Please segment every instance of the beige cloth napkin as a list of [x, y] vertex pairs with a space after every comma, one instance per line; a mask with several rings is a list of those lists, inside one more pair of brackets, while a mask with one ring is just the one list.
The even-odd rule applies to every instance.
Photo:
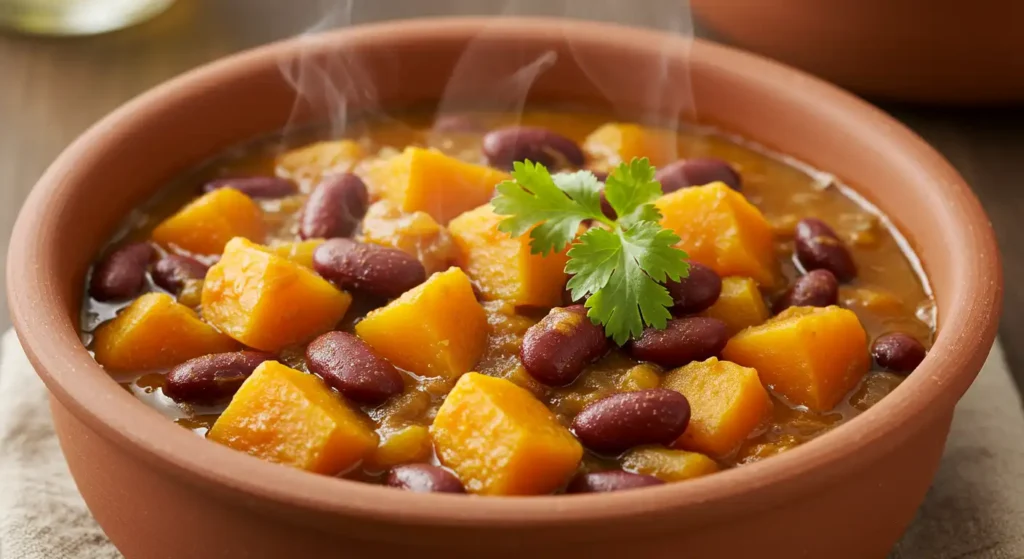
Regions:
[[[999, 345], [995, 346], [979, 378], [960, 403], [938, 477], [916, 520], [892, 555], [892, 559], [1016, 559], [1024, 557], [1024, 413]], [[12, 331], [3, 336], [0, 366], [0, 559], [104, 559], [121, 557], [93, 520], [71, 480], [56, 441], [46, 403], [45, 388], [33, 372]]]

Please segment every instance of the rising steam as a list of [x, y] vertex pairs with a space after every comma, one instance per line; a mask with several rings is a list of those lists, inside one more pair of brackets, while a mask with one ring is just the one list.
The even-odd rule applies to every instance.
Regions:
[[[633, 2], [618, 0], [450, 0], [446, 2], [423, 0], [321, 0], [324, 16], [299, 37], [300, 41], [313, 34], [379, 18], [381, 10], [410, 17], [429, 15], [539, 15], [603, 21], [657, 28], [693, 40], [693, 27], [687, 0], [641, 0]], [[326, 115], [332, 137], [357, 136], [363, 119], [354, 118], [352, 107], [359, 107], [359, 115], [390, 120], [379, 103], [375, 86], [355, 54], [342, 52], [329, 59], [304, 55], [281, 63], [282, 74], [297, 92], [295, 108], [284, 132], [286, 139], [301, 123], [297, 116], [312, 109], [314, 113]], [[531, 87], [557, 60], [557, 53], [549, 51], [525, 62], [516, 70], [492, 80], [482, 87], [479, 76], [494, 73], [486, 49], [477, 48], [476, 41], [471, 41], [454, 67], [443, 95], [436, 107], [438, 117], [466, 110], [466, 99], [474, 99], [474, 107], [514, 114], [522, 114]], [[635, 115], [639, 121], [658, 124], [676, 130], [683, 115], [693, 114], [693, 95], [687, 78], [683, 88], [667, 89], [663, 84], [679, 80], [668, 80], [670, 52], [664, 50], [660, 59], [650, 61], [656, 72], [645, 70], [644, 75], [660, 75], [651, 83], [640, 83], [650, 114]], [[623, 79], [623, 70], [609, 71], [608, 62], [569, 45], [571, 56], [590, 81], [614, 105], [614, 81]], [[679, 43], [666, 41], [662, 49], [677, 48]], [[485, 25], [477, 37], [485, 38], [489, 31]], [[683, 48], [691, 48], [688, 40]]]

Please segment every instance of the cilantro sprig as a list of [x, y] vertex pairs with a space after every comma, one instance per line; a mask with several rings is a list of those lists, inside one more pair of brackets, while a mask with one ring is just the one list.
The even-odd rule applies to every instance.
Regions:
[[[661, 215], [652, 202], [662, 194], [661, 184], [655, 179], [655, 169], [645, 157], [620, 165], [605, 179], [604, 194], [618, 217], [612, 220], [601, 212], [601, 184], [589, 170], [551, 175], [543, 165], [529, 161], [514, 163], [513, 179], [499, 184], [492, 204], [496, 213], [507, 217], [499, 223], [499, 230], [516, 237], [529, 231], [531, 252], [544, 255], [562, 250], [571, 244], [565, 271], [572, 276], [568, 285], [574, 300], [585, 298], [589, 319], [604, 327], [606, 334], [620, 345], [641, 333], [644, 327], [665, 328], [673, 301], [664, 283], [669, 280], [677, 281], [688, 275], [687, 254], [674, 246], [681, 240], [675, 233], [659, 224]], [[576, 238], [584, 221], [590, 221], [592, 226]]]

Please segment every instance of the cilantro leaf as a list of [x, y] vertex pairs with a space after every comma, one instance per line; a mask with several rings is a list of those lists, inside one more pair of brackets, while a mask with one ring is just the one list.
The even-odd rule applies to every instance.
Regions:
[[[543, 166], [529, 162], [515, 164], [512, 180], [498, 185], [498, 195], [492, 202], [496, 213], [509, 216], [499, 224], [499, 229], [516, 236], [531, 230], [531, 252], [545, 254], [571, 244], [565, 271], [572, 276], [567, 285], [574, 300], [586, 298], [589, 319], [604, 326], [606, 334], [620, 345], [641, 334], [646, 326], [663, 329], [671, 316], [672, 298], [663, 283], [669, 280], [676, 281], [688, 275], [687, 253], [675, 247], [681, 238], [658, 223], [661, 215], [652, 202], [661, 195], [661, 186], [655, 179], [655, 170], [646, 158], [622, 164], [611, 173], [605, 184], [605, 195], [619, 217], [615, 221], [605, 217], [601, 211], [600, 184], [592, 173], [585, 171], [550, 175]], [[594, 221], [594, 225], [576, 239], [579, 227], [586, 220]]]
[[661, 216], [650, 203], [662, 195], [661, 184], [655, 180], [655, 168], [651, 166], [647, 158], [634, 158], [629, 164], [622, 164], [611, 172], [605, 181], [605, 195], [618, 216], [621, 224], [627, 228], [637, 221], [657, 221]]
[[510, 216], [499, 223], [498, 229], [515, 237], [530, 231], [531, 251], [543, 255], [560, 251], [574, 239], [582, 222], [600, 215], [599, 183], [590, 174], [590, 181], [580, 173], [561, 176], [556, 181], [542, 164], [527, 161], [514, 163], [513, 180], [500, 183], [497, 187], [498, 195], [491, 201], [496, 214]]
[[644, 324], [662, 329], [670, 317], [667, 307], [672, 307], [673, 301], [667, 290], [661, 283], [669, 279], [677, 281], [688, 274], [687, 254], [673, 246], [680, 241], [678, 236], [654, 222], [642, 220], [626, 231], [614, 232], [599, 228], [589, 229], [570, 250], [566, 271], [573, 276], [567, 284], [575, 301], [589, 295], [586, 304], [590, 318], [604, 325], [606, 333], [621, 345], [631, 337], [641, 334]]
[[596, 293], [609, 283], [610, 278], [617, 267], [621, 267], [622, 253], [622, 243], [616, 234], [608, 230], [600, 228], [592, 228], [585, 232], [567, 253], [569, 258], [564, 271], [572, 276], [567, 284], [573, 300], [579, 300]]
[[601, 204], [601, 183], [594, 174], [588, 171], [578, 171], [573, 173], [557, 173], [552, 178], [556, 185], [571, 198], [586, 209], [592, 215], [602, 215]]
[[672, 231], [661, 227], [658, 223], [651, 221], [642, 221], [633, 225], [622, 234], [624, 250], [632, 256], [638, 265], [642, 269], [657, 282], [663, 283], [668, 279], [676, 281], [688, 275], [689, 266], [686, 260], [688, 256], [686, 252], [674, 247], [682, 239]]

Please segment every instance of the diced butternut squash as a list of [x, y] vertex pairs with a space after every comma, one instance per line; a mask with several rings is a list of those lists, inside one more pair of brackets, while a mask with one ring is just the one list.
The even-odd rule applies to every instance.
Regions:
[[573, 435], [562, 425], [548, 408], [527, 391], [506, 380], [469, 372], [462, 376], [442, 405], [430, 429], [432, 439], [440, 462], [453, 470], [469, 492], [486, 495], [528, 495], [549, 493], [561, 487], [576, 470], [582, 456], [582, 447]]
[[666, 482], [677, 482], [717, 472], [719, 468], [716, 462], [707, 456], [699, 453], [658, 447], [642, 447], [627, 452], [622, 459], [623, 469], [635, 473], [654, 476]]
[[566, 279], [564, 270], [567, 259], [566, 252], [550, 253], [546, 256], [531, 253], [528, 234], [513, 238], [506, 233], [498, 230], [498, 225], [504, 217], [496, 214], [489, 203], [454, 218], [449, 227], [458, 249], [457, 261], [477, 286], [483, 297], [488, 300], [506, 300], [518, 306], [552, 307], [560, 304]]
[[829, 411], [856, 386], [870, 366], [866, 334], [856, 315], [852, 311], [835, 306], [825, 307], [791, 307], [763, 324], [746, 329], [730, 339], [722, 353], [724, 358], [744, 366], [756, 369], [762, 381], [794, 404], [803, 405], [814, 411]]
[[412, 424], [385, 433], [377, 448], [367, 460], [373, 467], [382, 469], [401, 464], [424, 461], [430, 457], [432, 450], [432, 444], [427, 426]]
[[104, 324], [96, 330], [94, 348], [96, 361], [108, 369], [139, 371], [172, 367], [194, 357], [234, 350], [238, 344], [233, 340], [202, 321], [192, 309], [178, 303], [169, 295], [162, 293], [148, 293], [139, 297], [112, 320]]
[[680, 235], [679, 247], [687, 252], [691, 260], [707, 265], [723, 276], [738, 275], [751, 277], [766, 287], [775, 283], [775, 257], [772, 228], [758, 209], [749, 203], [743, 195], [719, 181], [705, 186], [684, 188], [660, 197], [654, 204], [663, 214], [662, 225]]
[[192, 253], [208, 255], [221, 253], [228, 242], [235, 237], [242, 237], [258, 243], [263, 241], [265, 233], [265, 226], [261, 209], [254, 201], [239, 191], [228, 187], [214, 190], [195, 200], [161, 223], [152, 231], [152, 239], [163, 246], [176, 247]]
[[417, 258], [423, 265], [428, 275], [448, 268], [455, 260], [456, 250], [452, 239], [447, 229], [428, 214], [421, 211], [403, 213], [391, 202], [383, 200], [370, 206], [363, 220], [361, 238], [363, 242], [373, 243], [398, 249]]
[[723, 278], [721, 292], [717, 301], [710, 307], [702, 312], [702, 316], [719, 319], [725, 323], [730, 336], [734, 335], [745, 328], [763, 323], [769, 318], [769, 313], [757, 284], [752, 278], [746, 277], [732, 276]]
[[299, 148], [291, 150], [277, 157], [275, 161], [275, 166], [277, 170], [286, 176], [299, 180], [305, 179], [313, 181], [325, 174], [330, 173], [350, 172], [354, 169], [357, 163], [366, 157], [366, 151], [360, 144], [352, 140], [343, 140], [318, 142]]
[[636, 124], [628, 123], [608, 123], [598, 128], [587, 137], [582, 146], [592, 164], [597, 168], [608, 171], [623, 162], [629, 163], [633, 158], [647, 157], [654, 166], [662, 166], [677, 160], [676, 137], [666, 130], [648, 129]]
[[407, 292], [384, 307], [372, 311], [356, 325], [356, 333], [380, 355], [399, 367], [424, 376], [454, 379], [473, 368], [485, 349], [487, 337], [487, 323], [484, 310], [476, 299], [470, 282], [462, 270], [453, 267], [444, 272], [435, 273], [423, 283]]
[[368, 419], [349, 406], [316, 376], [292, 369], [275, 361], [269, 361], [261, 364], [244, 383], [208, 433], [208, 438], [232, 448], [266, 460], [324, 474], [336, 474], [350, 469], [377, 448], [377, 438]]
[[423, 211], [442, 224], [446, 224], [453, 218], [488, 201], [491, 197], [497, 184], [509, 178], [508, 174], [489, 167], [467, 163], [434, 150], [415, 147], [409, 147], [400, 155], [377, 167], [371, 172], [370, 181], [383, 198], [391, 201], [404, 213]]
[[311, 269], [313, 268], [313, 253], [324, 241], [324, 239], [311, 239], [288, 242], [273, 245], [271, 249], [274, 253], [291, 261]]
[[202, 291], [202, 312], [205, 319], [233, 338], [250, 347], [266, 351], [276, 351], [290, 345], [301, 343], [332, 329], [343, 317], [351, 302], [351, 295], [339, 290], [308, 268], [277, 255], [242, 238], [235, 238], [228, 244], [220, 261], [208, 271]]
[[694, 362], [670, 372], [663, 380], [663, 387], [681, 392], [690, 403], [691, 415], [688, 427], [675, 446], [721, 458], [736, 450], [743, 441], [768, 418], [772, 408], [770, 397], [760, 381], [756, 370], [712, 357], [702, 362]]

